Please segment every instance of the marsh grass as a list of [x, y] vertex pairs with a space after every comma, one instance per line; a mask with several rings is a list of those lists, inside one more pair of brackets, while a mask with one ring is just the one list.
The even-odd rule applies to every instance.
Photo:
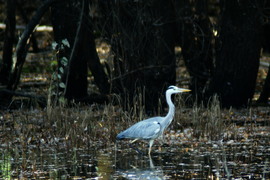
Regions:
[[[54, 164], [47, 172], [49, 177], [59, 177], [62, 169], [57, 166], [63, 166], [63, 160], [62, 155], [65, 154], [65, 159], [72, 159], [64, 164], [70, 164], [74, 167], [79, 163], [78, 152], [83, 149], [85, 150], [89, 149], [89, 154], [99, 151], [109, 151], [113, 151], [115, 144], [115, 138], [118, 133], [133, 124], [147, 117], [143, 104], [142, 94], [134, 97], [133, 105], [129, 107], [130, 111], [124, 111], [119, 104], [121, 104], [119, 96], [112, 97], [114, 102], [104, 105], [98, 105], [94, 104], [89, 106], [75, 104], [71, 107], [63, 104], [58, 106], [52, 105], [47, 110], [15, 111], [11, 113], [7, 113], [2, 117], [10, 123], [1, 127], [1, 145], [5, 150], [6, 158], [12, 157], [14, 162], [16, 162], [16, 168], [13, 168], [13, 177], [19, 177], [20, 176], [25, 177], [25, 172], [33, 172], [37, 173], [39, 169], [47, 168], [50, 164]], [[175, 119], [169, 127], [170, 131], [166, 131], [166, 138], [174, 139], [175, 144], [171, 144], [164, 152], [175, 152], [179, 153], [179, 147], [183, 147], [180, 151], [184, 153], [191, 150], [193, 151], [199, 148], [200, 144], [208, 143], [209, 145], [203, 150], [211, 154], [211, 148], [219, 149], [220, 154], [215, 154], [213, 162], [216, 168], [218, 177], [225, 173], [229, 178], [231, 168], [228, 164], [229, 161], [237, 161], [237, 159], [232, 159], [231, 154], [239, 155], [241, 149], [236, 143], [245, 145], [251, 142], [252, 138], [258, 137], [260, 127], [252, 122], [258, 119], [256, 110], [252, 109], [248, 109], [242, 112], [231, 109], [221, 111], [217, 97], [214, 96], [207, 107], [197, 106], [190, 108], [185, 107], [185, 103], [189, 96], [174, 96], [174, 101], [176, 108]], [[231, 121], [231, 119], [239, 119], [244, 118], [244, 127], [240, 127]], [[123, 144], [119, 149], [124, 150], [129, 150], [128, 146]], [[142, 149], [141, 144], [148, 145], [144, 143], [139, 143], [137, 148]], [[4, 167], [9, 168], [11, 163], [6, 163]], [[223, 140], [223, 144], [219, 145], [219, 140]], [[267, 159], [263, 165], [269, 164]], [[180, 131], [184, 136], [179, 136]], [[254, 146], [259, 142], [254, 141]], [[154, 144], [158, 147], [158, 142]], [[40, 177], [41, 173], [36, 176]], [[49, 150], [50, 154], [46, 154]]]
[[224, 121], [220, 106], [220, 104], [217, 96], [213, 96], [209, 101], [208, 105], [206, 107], [203, 105], [194, 104], [192, 108], [186, 108], [185, 103], [190, 98], [187, 96], [179, 96], [175, 102], [176, 106], [176, 110], [175, 119], [172, 124], [173, 128], [179, 129], [183, 130], [183, 129], [188, 127], [192, 128], [192, 136], [199, 139], [212, 140], [221, 140], [227, 127]]
[[[115, 138], [118, 133], [137, 122], [147, 118], [144, 105], [143, 94], [138, 94], [140, 95], [134, 96], [133, 103], [129, 108], [129, 111], [124, 111], [119, 104], [121, 105], [120, 98], [116, 96], [113, 98], [115, 102], [104, 105], [98, 105], [94, 104], [90, 106], [78, 105], [75, 104], [71, 107], [61, 104], [56, 106], [55, 104], [48, 107], [45, 111], [39, 110], [22, 113], [18, 117], [14, 118], [15, 128], [19, 135], [23, 146], [26, 146], [28, 143], [40, 141], [39, 142], [56, 144], [61, 142], [71, 147], [79, 147], [96, 145], [96, 143], [102, 146], [107, 146], [110, 144], [115, 142]], [[188, 97], [184, 96], [175, 96], [174, 100], [176, 108], [176, 113], [175, 118], [169, 128], [176, 131], [188, 127], [192, 127], [193, 136], [199, 139], [202, 138], [207, 138], [213, 140], [220, 139], [226, 130], [226, 127], [221, 117], [221, 112], [217, 98], [214, 97], [210, 102], [207, 108], [195, 106], [192, 109], [186, 108], [184, 104]], [[164, 115], [159, 113], [156, 115]]]
[[[30, 143], [39, 144], [56, 144], [60, 142], [67, 144], [70, 147], [79, 147], [96, 145], [96, 143], [106, 147], [110, 144], [114, 144], [116, 135], [123, 130], [137, 122], [142, 120], [148, 117], [145, 112], [143, 95], [139, 94], [134, 97], [133, 104], [129, 107], [129, 111], [125, 111], [120, 105], [122, 100], [117, 96], [112, 98], [114, 102], [104, 105], [98, 105], [94, 104], [89, 106], [74, 104], [71, 108], [64, 104], [58, 105], [52, 104], [45, 110], [33, 110], [29, 111], [12, 113], [14, 127], [13, 128], [17, 142], [21, 143], [21, 147], [25, 147]], [[198, 139], [212, 140], [235, 139], [239, 138], [239, 130], [238, 126], [226, 120], [231, 118], [232, 110], [225, 111], [220, 109], [220, 105], [217, 97], [213, 97], [209, 102], [207, 107], [195, 105], [191, 108], [186, 108], [185, 103], [189, 97], [187, 96], [175, 96], [174, 101], [176, 108], [175, 118], [169, 128], [171, 130], [177, 131], [189, 128], [192, 130], [192, 136]], [[245, 130], [245, 134], [253, 132], [255, 124], [247, 124]], [[254, 121], [253, 110], [247, 111], [247, 121]], [[156, 113], [162, 116], [166, 114], [166, 109], [164, 114]], [[168, 137], [171, 131], [166, 131]], [[10, 142], [15, 140], [10, 136]]]
[[210, 99], [208, 104], [206, 108], [201, 105], [199, 105], [199, 106], [195, 104], [192, 110], [192, 126], [194, 134], [195, 137], [200, 138], [206, 138], [212, 140], [220, 140], [222, 137], [226, 127], [223, 120], [222, 121], [221, 115], [220, 104], [217, 96], [213, 96], [212, 99]]
[[74, 105], [71, 109], [64, 106], [54, 106], [48, 107], [46, 114], [46, 119], [45, 128], [50, 129], [52, 134], [56, 137], [62, 138], [71, 142], [75, 147], [98, 142], [103, 145], [108, 144], [115, 142], [115, 138], [118, 133], [136, 122], [144, 118], [145, 114], [144, 107], [142, 101], [142, 95], [134, 96], [133, 104], [129, 109], [129, 111], [124, 111], [119, 104], [121, 104], [120, 99], [117, 95], [112, 98], [114, 102], [104, 105], [98, 105], [94, 104], [89, 107], [87, 106]]

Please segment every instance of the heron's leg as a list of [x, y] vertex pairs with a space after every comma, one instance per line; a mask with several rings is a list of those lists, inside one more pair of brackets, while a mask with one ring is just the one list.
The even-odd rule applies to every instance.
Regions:
[[130, 147], [138, 152], [138, 153], [143, 154], [145, 154], [137, 148], [132, 145], [132, 143], [136, 142], [138, 139], [135, 139], [131, 141], [130, 140], [129, 145]]
[[133, 149], [137, 151], [138, 153], [143, 154], [145, 154], [137, 148], [135, 147], [130, 143], [129, 142], [129, 146]]
[[152, 138], [149, 142], [149, 149], [148, 153], [149, 157], [151, 153], [152, 144], [153, 146], [154, 140]]
[[137, 141], [139, 139], [135, 139], [130, 142], [131, 144]]
[[156, 167], [154, 165], [151, 157], [152, 156], [149, 156], [149, 160], [150, 168], [152, 168], [152, 169]]

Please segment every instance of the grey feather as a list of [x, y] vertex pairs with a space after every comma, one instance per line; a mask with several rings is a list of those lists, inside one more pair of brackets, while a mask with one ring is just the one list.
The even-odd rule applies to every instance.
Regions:
[[162, 131], [161, 132], [161, 127], [160, 122], [162, 119], [162, 117], [153, 117], [139, 122], [133, 125], [124, 131], [118, 134], [116, 138], [119, 139], [126, 139], [124, 138], [133, 139], [154, 139], [158, 137]]

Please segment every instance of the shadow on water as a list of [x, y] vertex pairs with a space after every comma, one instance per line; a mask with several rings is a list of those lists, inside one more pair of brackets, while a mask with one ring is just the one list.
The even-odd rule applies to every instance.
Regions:
[[[11, 147], [0, 145], [0, 178], [7, 179], [20, 178], [49, 179], [145, 179], [227, 179], [231, 178], [240, 179], [270, 179], [270, 141], [269, 129], [266, 129], [265, 133], [259, 133], [245, 140], [238, 141], [230, 140], [225, 142], [211, 141], [185, 141], [172, 143], [167, 147], [162, 147], [159, 149], [158, 143], [155, 143], [151, 157], [137, 153], [134, 149], [129, 148], [126, 141], [118, 144], [116, 150], [114, 145], [103, 147], [92, 146], [87, 148], [70, 148], [57, 145], [53, 147], [42, 146], [38, 147], [34, 146], [22, 147]], [[137, 145], [141, 150], [147, 152], [147, 146], [144, 147], [137, 143]]]

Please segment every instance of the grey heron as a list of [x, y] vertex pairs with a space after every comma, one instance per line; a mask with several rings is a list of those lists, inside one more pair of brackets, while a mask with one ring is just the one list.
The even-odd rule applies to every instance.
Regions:
[[163, 135], [165, 129], [169, 126], [173, 119], [175, 112], [175, 107], [173, 103], [172, 104], [171, 95], [173, 94], [192, 91], [191, 90], [182, 88], [179, 88], [175, 86], [169, 86], [166, 92], [166, 100], [169, 107], [169, 109], [168, 113], [165, 117], [161, 117], [159, 116], [146, 119], [137, 123], [133, 125], [127, 129], [119, 133], [116, 138], [117, 140], [128, 139], [135, 139], [130, 143], [132, 143], [138, 140], [149, 140], [149, 149], [148, 153], [150, 156], [152, 146], [154, 142], [154, 140]]

